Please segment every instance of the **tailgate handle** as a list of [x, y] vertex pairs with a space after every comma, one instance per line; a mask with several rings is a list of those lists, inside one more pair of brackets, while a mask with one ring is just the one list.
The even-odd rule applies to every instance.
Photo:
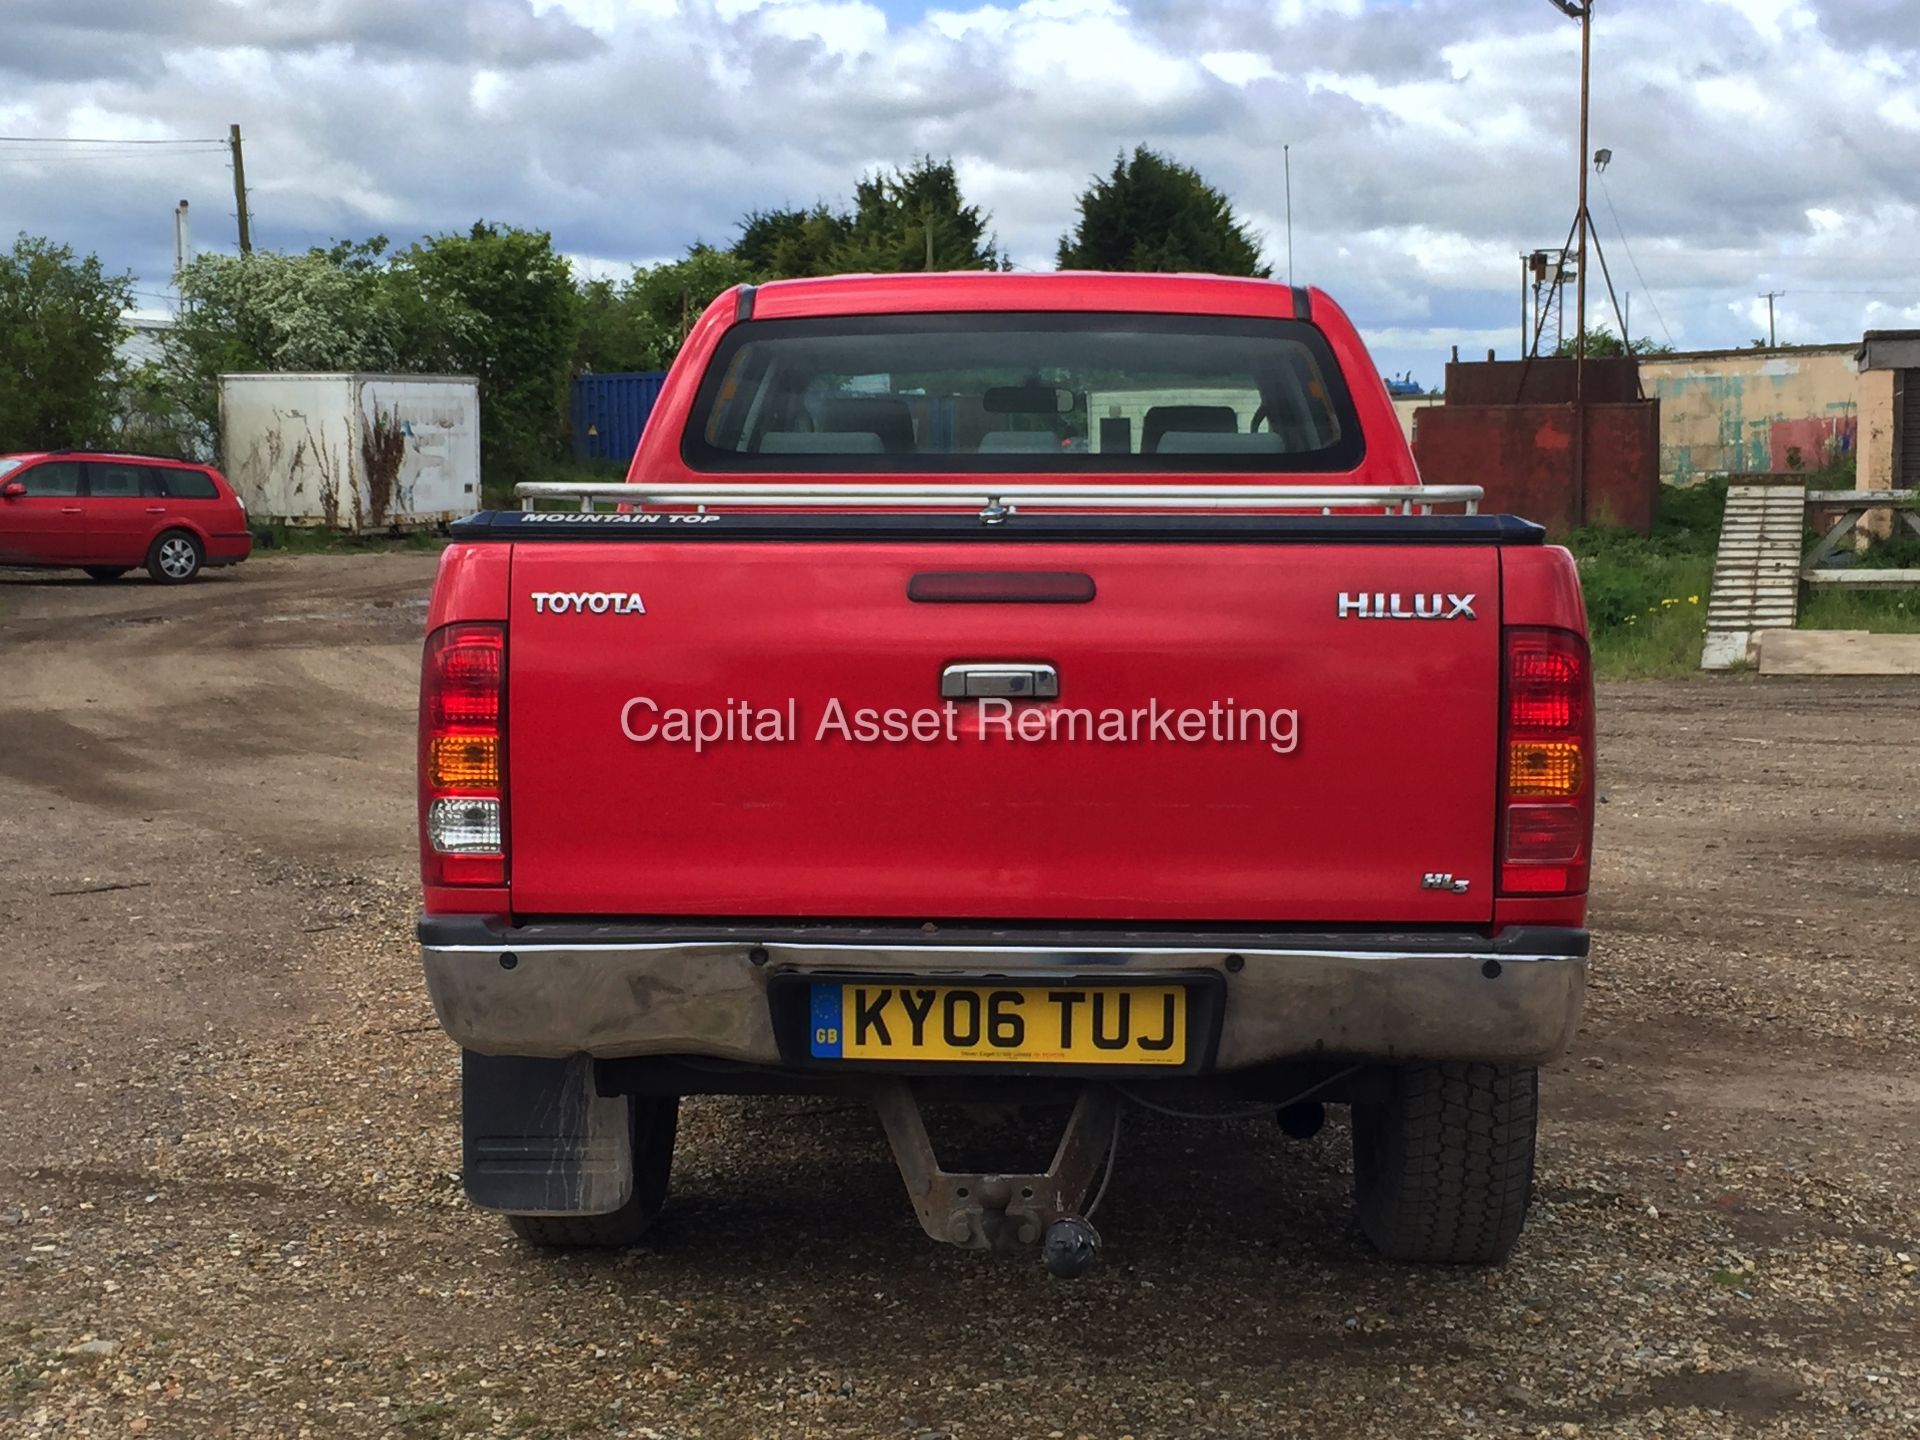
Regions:
[[971, 662], [949, 665], [942, 671], [939, 694], [944, 698], [1054, 699], [1060, 694], [1057, 670], [1051, 664], [1024, 662]]

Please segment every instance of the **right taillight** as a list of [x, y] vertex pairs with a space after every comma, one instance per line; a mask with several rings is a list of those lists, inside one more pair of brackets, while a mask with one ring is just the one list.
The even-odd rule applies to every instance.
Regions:
[[1514, 627], [1504, 631], [1505, 660], [1501, 760], [1500, 892], [1511, 896], [1553, 896], [1585, 893], [1588, 887], [1594, 798], [1594, 729], [1591, 668], [1587, 642], [1575, 633], [1555, 629]]
[[445, 627], [428, 637], [423, 658], [420, 719], [419, 780], [423, 878], [427, 885], [502, 886], [506, 881], [504, 806], [505, 712], [505, 632], [497, 623], [463, 623]]

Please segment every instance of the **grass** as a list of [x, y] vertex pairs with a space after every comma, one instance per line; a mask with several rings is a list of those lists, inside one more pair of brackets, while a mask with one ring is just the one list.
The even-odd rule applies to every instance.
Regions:
[[[549, 465], [540, 473], [518, 478], [546, 483], [618, 483], [626, 478], [627, 464], [612, 461], [582, 462], [569, 460]], [[482, 480], [482, 502], [485, 509], [519, 509], [519, 503], [512, 495], [514, 480]]]
[[[1864, 630], [1885, 633], [1920, 633], [1920, 590], [1856, 591], [1843, 587], [1807, 586], [1798, 614], [1796, 629]], [[1857, 572], [1891, 568], [1920, 569], [1920, 538], [1904, 532], [1873, 543], [1865, 550], [1848, 554], [1849, 568]], [[1818, 541], [1809, 535], [1808, 550]]]
[[1866, 551], [1856, 555], [1853, 568], [1860, 569], [1893, 568], [1920, 568], [1920, 537], [1903, 534], [1872, 543]]
[[[1687, 488], [1663, 487], [1657, 518], [1650, 537], [1611, 527], [1588, 527], [1574, 532], [1565, 541], [1577, 560], [1587, 606], [1596, 674], [1604, 678], [1653, 678], [1691, 673], [1698, 668], [1727, 483], [1720, 479]], [[1920, 633], [1920, 590], [1865, 592], [1813, 586], [1800, 605], [1797, 628], [1864, 630], [1886, 633]], [[1904, 536], [1878, 543], [1853, 558], [1853, 569], [1920, 568], [1920, 539]], [[1815, 488], [1849, 488], [1851, 474], [1819, 472], [1807, 482]]]
[[373, 550], [432, 550], [444, 543], [441, 537], [430, 531], [416, 529], [384, 534], [354, 535], [324, 526], [293, 526], [277, 522], [264, 527], [270, 535], [262, 548], [273, 552], [299, 555], [354, 552]]
[[1863, 592], [1815, 586], [1800, 607], [1796, 629], [1864, 630], [1882, 633], [1920, 633], [1920, 590]]
[[1575, 530], [1565, 542], [1576, 558], [1586, 601], [1596, 673], [1605, 678], [1647, 678], [1689, 673], [1697, 668], [1706, 626], [1706, 609], [1726, 490], [1725, 481], [1710, 481], [1690, 488], [1664, 488], [1652, 533], [1644, 538], [1631, 530], [1594, 526]]

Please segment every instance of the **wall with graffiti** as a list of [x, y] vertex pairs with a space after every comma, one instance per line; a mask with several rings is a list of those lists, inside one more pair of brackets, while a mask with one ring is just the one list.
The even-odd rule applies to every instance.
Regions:
[[1713, 474], [1815, 472], [1853, 456], [1857, 435], [1858, 378], [1854, 363], [1855, 343], [1784, 350], [1745, 350], [1648, 357], [1642, 360], [1641, 380], [1648, 397], [1661, 401], [1661, 468], [1664, 481], [1682, 484]]

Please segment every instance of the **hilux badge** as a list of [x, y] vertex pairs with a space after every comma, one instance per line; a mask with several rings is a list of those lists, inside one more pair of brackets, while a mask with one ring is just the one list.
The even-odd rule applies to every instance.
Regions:
[[1473, 593], [1462, 595], [1450, 593], [1415, 594], [1408, 598], [1399, 593], [1365, 592], [1358, 593], [1340, 592], [1337, 603], [1337, 618], [1447, 620], [1459, 618], [1477, 619], [1471, 603], [1477, 598]]

